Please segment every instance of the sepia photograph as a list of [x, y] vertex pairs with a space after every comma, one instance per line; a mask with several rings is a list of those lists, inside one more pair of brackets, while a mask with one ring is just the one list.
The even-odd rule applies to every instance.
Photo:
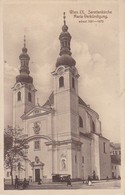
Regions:
[[120, 44], [119, 5], [118, 1], [90, 1], [11, 1], [4, 1], [3, 6], [3, 32], [4, 86], [4, 142], [3, 153], [4, 175], [2, 179], [4, 184], [4, 190], [13, 192], [19, 190], [65, 190], [112, 189], [121, 189], [121, 134], [120, 75]]

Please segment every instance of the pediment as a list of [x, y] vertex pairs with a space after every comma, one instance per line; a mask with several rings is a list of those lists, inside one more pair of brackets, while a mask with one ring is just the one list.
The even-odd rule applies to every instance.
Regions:
[[24, 120], [25, 119], [31, 118], [43, 115], [50, 114], [48, 113], [52, 112], [52, 109], [50, 108], [46, 108], [39, 106], [35, 106], [37, 107], [32, 108], [30, 111], [25, 114], [23, 114], [21, 118]]

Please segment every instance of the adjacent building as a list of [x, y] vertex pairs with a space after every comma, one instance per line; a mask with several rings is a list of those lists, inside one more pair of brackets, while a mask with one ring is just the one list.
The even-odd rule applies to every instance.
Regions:
[[111, 161], [112, 173], [112, 178], [115, 179], [120, 179], [121, 177], [121, 147], [119, 143], [112, 143], [111, 141], [110, 146]]

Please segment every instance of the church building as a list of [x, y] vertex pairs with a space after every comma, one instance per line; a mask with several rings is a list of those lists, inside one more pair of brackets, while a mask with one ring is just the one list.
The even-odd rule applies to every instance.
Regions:
[[89, 175], [99, 179], [106, 179], [107, 175], [111, 179], [111, 163], [109, 141], [107, 138], [103, 137], [101, 129], [101, 124], [98, 113], [88, 106], [78, 94], [79, 74], [77, 68], [76, 61], [73, 59], [70, 46], [71, 38], [64, 14], [64, 23], [62, 27], [62, 31], [59, 36], [60, 46], [60, 52], [55, 64], [55, 68], [51, 74], [52, 78], [53, 86], [52, 92], [46, 101], [42, 106], [36, 103], [36, 89], [33, 83], [33, 79], [30, 75], [29, 64], [30, 59], [26, 45], [25, 40], [21, 55], [19, 57], [21, 63], [19, 73], [16, 77], [16, 81], [12, 89], [13, 91], [13, 125], [14, 127], [18, 126], [23, 129], [23, 134], [25, 134], [29, 147], [26, 151], [26, 156], [21, 162], [24, 167], [19, 173], [18, 166], [14, 173], [21, 179], [25, 178], [27, 179], [31, 178], [32, 180], [38, 182], [40, 177], [43, 180], [52, 180], [54, 175], [71, 175], [72, 179], [82, 178], [87, 179]]

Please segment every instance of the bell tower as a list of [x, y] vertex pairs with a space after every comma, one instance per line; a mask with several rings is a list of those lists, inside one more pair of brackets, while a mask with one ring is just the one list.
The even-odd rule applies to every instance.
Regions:
[[[55, 111], [54, 120], [54, 135], [55, 135], [54, 139], [57, 140], [57, 145], [55, 146], [54, 155], [55, 173], [65, 174], [69, 174], [70, 176], [74, 178], [79, 177], [79, 164], [76, 165], [75, 160], [76, 159], [80, 160], [80, 157], [79, 153], [80, 149], [79, 136], [79, 125], [78, 121], [79, 117], [78, 111], [79, 113], [78, 106], [78, 81], [79, 75], [77, 70], [75, 66], [77, 62], [73, 59], [70, 47], [71, 36], [69, 32], [68, 31], [68, 26], [66, 25], [65, 16], [65, 12], [64, 14], [64, 23], [62, 27], [62, 31], [59, 37], [60, 43], [60, 50], [59, 57], [57, 58], [55, 71], [52, 72], [53, 77], [54, 95], [54, 107]], [[74, 173], [74, 170], [77, 170], [77, 173]], [[64, 167], [64, 163], [65, 161], [65, 165]]]
[[[55, 115], [55, 124], [56, 134], [61, 137], [58, 139], [72, 139], [73, 134], [74, 135], [78, 135], [78, 81], [79, 75], [77, 70], [75, 66], [76, 64], [75, 60], [73, 59], [70, 47], [71, 36], [69, 32], [68, 31], [68, 26], [66, 25], [65, 14], [64, 12], [64, 23], [62, 27], [62, 31], [59, 37], [60, 43], [60, 51], [58, 59], [57, 57], [56, 67], [55, 71], [52, 72], [54, 83], [54, 95]], [[64, 136], [62, 138], [61, 134], [62, 135]]]
[[13, 88], [12, 87], [13, 91], [13, 126], [16, 126], [23, 127], [23, 123], [21, 117], [22, 115], [26, 113], [35, 106], [35, 94], [36, 90], [33, 84], [33, 78], [28, 74], [30, 74], [29, 67], [29, 62], [30, 58], [26, 51], [28, 51], [26, 47], [26, 39], [24, 35], [24, 47], [22, 48], [22, 52], [19, 57], [21, 65], [20, 68], [19, 73], [21, 73], [17, 76], [16, 77], [16, 82]]

